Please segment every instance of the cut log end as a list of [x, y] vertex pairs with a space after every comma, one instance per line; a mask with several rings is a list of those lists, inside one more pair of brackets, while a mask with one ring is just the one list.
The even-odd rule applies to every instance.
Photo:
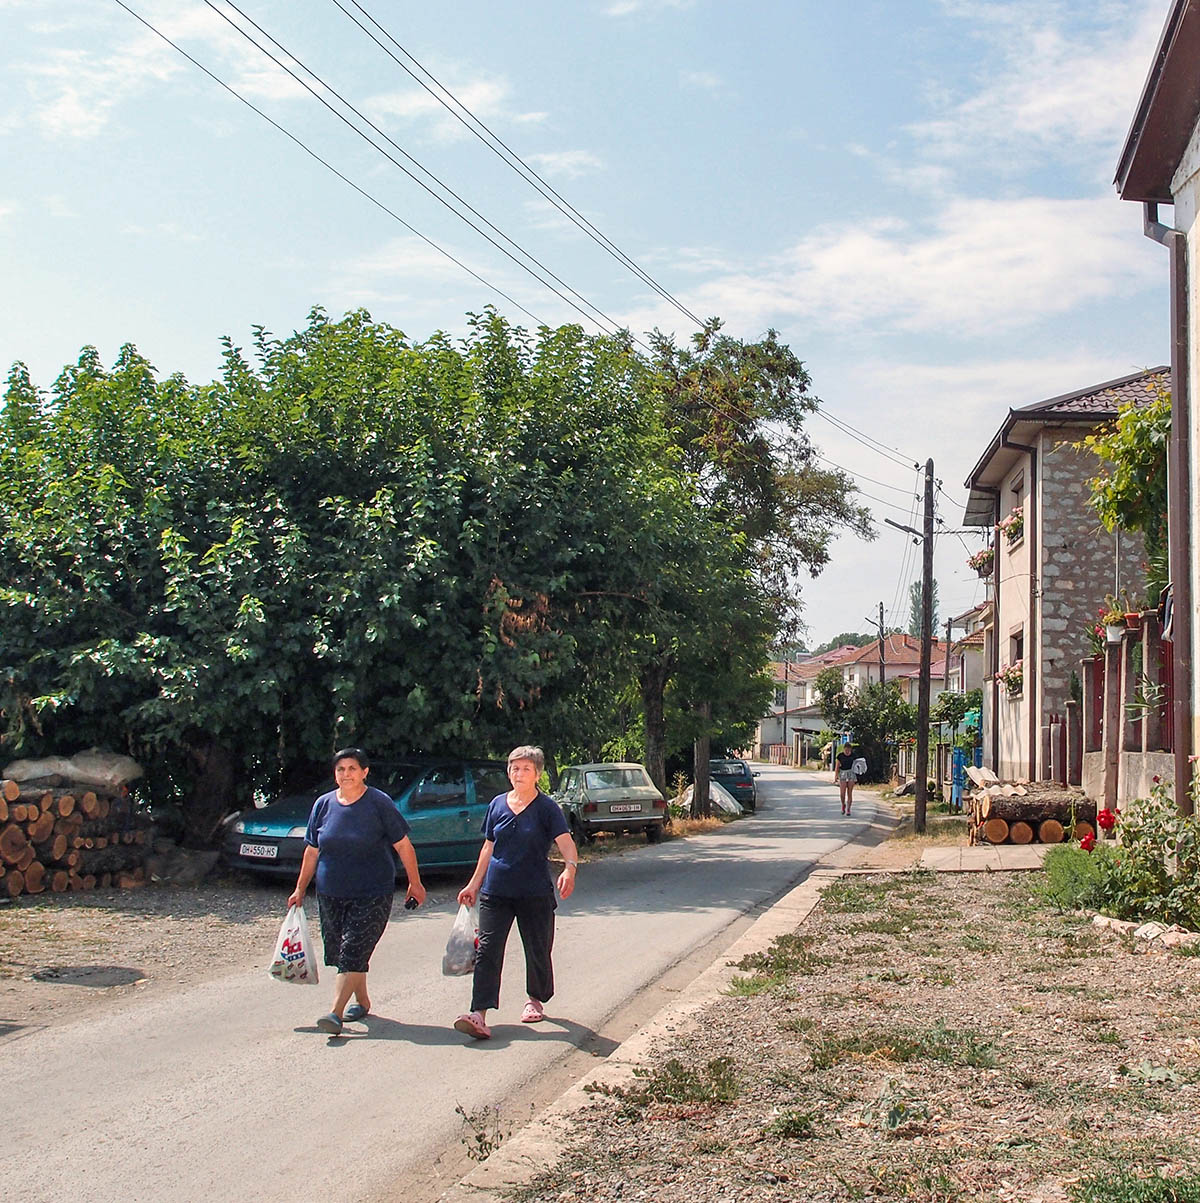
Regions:
[[1009, 824], [1005, 820], [997, 818], [995, 819], [988, 819], [980, 825], [980, 833], [985, 841], [992, 844], [1003, 844], [1009, 836]]
[[1062, 823], [1054, 819], [1045, 819], [1038, 825], [1037, 834], [1039, 842], [1046, 844], [1054, 844], [1063, 842], [1066, 832]]
[[1011, 824], [1009, 830], [1009, 837], [1012, 843], [1022, 845], [1032, 843], [1034, 836], [1034, 829], [1029, 823], [1022, 821], [1016, 821]]

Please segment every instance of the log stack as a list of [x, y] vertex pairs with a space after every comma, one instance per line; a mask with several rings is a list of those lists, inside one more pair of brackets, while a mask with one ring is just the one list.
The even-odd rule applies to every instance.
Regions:
[[1088, 833], [1095, 834], [1096, 805], [1079, 791], [1050, 783], [1003, 782], [988, 770], [970, 768], [968, 772], [976, 788], [969, 796], [969, 836], [971, 844], [999, 844], [1058, 843], [1068, 840], [1078, 840]]
[[107, 791], [89, 787], [73, 787], [57, 778], [38, 782], [0, 780], [0, 894], [10, 896], [114, 886], [129, 888], [144, 884], [149, 824], [134, 814], [127, 791]]

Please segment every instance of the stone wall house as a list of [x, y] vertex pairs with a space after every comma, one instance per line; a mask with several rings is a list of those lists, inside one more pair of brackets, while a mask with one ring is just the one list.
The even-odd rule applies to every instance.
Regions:
[[964, 524], [992, 528], [996, 550], [989, 586], [991, 608], [984, 626], [983, 761], [1003, 778], [1037, 780], [1047, 776], [1048, 766], [1041, 763], [1042, 728], [1064, 711], [1082, 660], [1091, 650], [1088, 634], [1107, 595], [1125, 592], [1137, 598], [1144, 587], [1144, 553], [1140, 536], [1106, 531], [1089, 503], [1091, 479], [1101, 467], [1094, 454], [1077, 446], [1087, 434], [1113, 421], [1123, 405], [1150, 403], [1168, 386], [1168, 369], [1159, 367], [1010, 411], [965, 483], [970, 491]]
[[[1141, 203], [1143, 233], [1167, 249], [1162, 253], [1164, 284], [1169, 290], [1171, 366], [1172, 429], [1168, 453], [1168, 536], [1174, 619], [1171, 651], [1175, 691], [1170, 720], [1173, 754], [1173, 781], [1193, 781], [1192, 751], [1200, 748], [1200, 676], [1193, 667], [1200, 640], [1200, 558], [1195, 551], [1200, 519], [1200, 405], [1200, 215], [1200, 0], [1173, 0], [1116, 171], [1115, 183], [1121, 199]], [[1176, 797], [1185, 811], [1193, 808], [1187, 792], [1179, 790]], [[1160, 219], [1159, 205], [1173, 206], [1169, 224]]]

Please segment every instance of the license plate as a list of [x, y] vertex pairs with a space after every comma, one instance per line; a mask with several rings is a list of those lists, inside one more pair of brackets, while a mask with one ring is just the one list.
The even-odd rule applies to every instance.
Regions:
[[240, 855], [250, 857], [270, 859], [277, 859], [278, 847], [274, 845], [243, 843], [240, 847]]
[[628, 804], [614, 804], [610, 806], [610, 813], [621, 813], [640, 812], [642, 808], [641, 804], [634, 803]]

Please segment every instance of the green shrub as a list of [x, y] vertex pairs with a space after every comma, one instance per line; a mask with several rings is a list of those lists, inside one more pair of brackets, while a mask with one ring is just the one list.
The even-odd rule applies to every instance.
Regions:
[[1045, 876], [1035, 887], [1034, 893], [1060, 911], [1072, 911], [1082, 909], [1092, 909], [1098, 906], [1104, 865], [1112, 853], [1107, 845], [1101, 843], [1090, 853], [1074, 845], [1062, 844], [1050, 849], [1043, 861]]
[[1200, 930], [1200, 818], [1180, 812], [1162, 784], [1155, 784], [1148, 798], [1135, 800], [1118, 818], [1116, 846], [1100, 844], [1097, 850], [1103, 849], [1095, 907], [1121, 919], [1158, 920]]

